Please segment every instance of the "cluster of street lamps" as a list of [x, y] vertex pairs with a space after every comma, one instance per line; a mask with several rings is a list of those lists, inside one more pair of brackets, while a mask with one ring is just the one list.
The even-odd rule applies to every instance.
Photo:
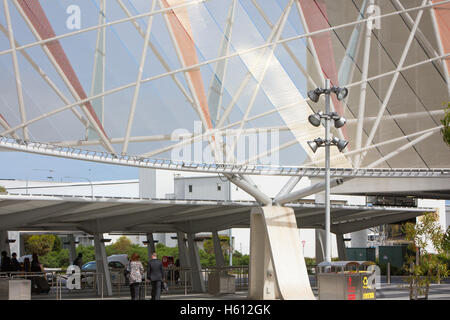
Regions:
[[312, 126], [319, 127], [322, 123], [325, 128], [325, 139], [319, 138], [307, 142], [312, 151], [315, 153], [319, 147], [325, 147], [325, 229], [326, 234], [325, 245], [325, 254], [324, 261], [330, 263], [331, 261], [331, 253], [330, 212], [330, 146], [335, 145], [341, 153], [345, 149], [349, 142], [345, 140], [334, 137], [330, 140], [330, 121], [333, 120], [335, 128], [340, 128], [345, 125], [346, 119], [340, 116], [335, 112], [330, 112], [330, 97], [331, 93], [335, 93], [339, 102], [348, 96], [348, 89], [336, 87], [334, 86], [330, 88], [330, 81], [328, 78], [325, 82], [325, 89], [319, 88], [308, 92], [308, 96], [310, 100], [316, 103], [318, 102], [321, 95], [325, 93], [325, 114], [321, 111], [318, 112], [309, 116], [308, 120]]

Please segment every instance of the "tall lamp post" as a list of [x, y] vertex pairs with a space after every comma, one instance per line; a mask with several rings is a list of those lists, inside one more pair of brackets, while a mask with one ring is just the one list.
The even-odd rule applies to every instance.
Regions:
[[315, 153], [319, 147], [325, 147], [325, 229], [326, 233], [325, 246], [325, 254], [324, 261], [330, 263], [331, 261], [331, 253], [330, 212], [330, 146], [333, 145], [337, 146], [338, 150], [342, 152], [348, 144], [348, 141], [334, 137], [330, 140], [330, 121], [333, 120], [335, 128], [339, 128], [346, 124], [346, 119], [340, 116], [335, 112], [330, 112], [330, 96], [332, 92], [336, 94], [339, 101], [345, 99], [348, 94], [348, 88], [330, 87], [330, 80], [326, 79], [324, 89], [318, 88], [308, 92], [308, 96], [312, 101], [317, 103], [319, 101], [320, 95], [325, 94], [325, 114], [320, 111], [309, 116], [308, 120], [313, 126], [318, 127], [323, 123], [325, 127], [325, 139], [318, 138], [313, 141], [309, 141], [307, 142], [311, 149]]

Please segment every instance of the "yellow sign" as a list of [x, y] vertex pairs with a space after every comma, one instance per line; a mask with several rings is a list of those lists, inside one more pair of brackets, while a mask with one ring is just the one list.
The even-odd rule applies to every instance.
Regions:
[[368, 279], [369, 278], [365, 277], [363, 279], [363, 287], [364, 289], [368, 289], [369, 288], [368, 285]]
[[375, 297], [374, 292], [371, 292], [367, 293], [363, 293], [363, 299], [374, 299]]

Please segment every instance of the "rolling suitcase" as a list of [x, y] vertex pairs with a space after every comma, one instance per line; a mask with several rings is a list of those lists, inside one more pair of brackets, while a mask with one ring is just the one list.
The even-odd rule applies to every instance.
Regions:
[[142, 282], [139, 286], [139, 295], [138, 299], [141, 300], [145, 300], [146, 292], [146, 286]]
[[33, 291], [36, 293], [47, 293], [50, 291], [50, 287], [45, 277], [35, 277], [34, 280]]

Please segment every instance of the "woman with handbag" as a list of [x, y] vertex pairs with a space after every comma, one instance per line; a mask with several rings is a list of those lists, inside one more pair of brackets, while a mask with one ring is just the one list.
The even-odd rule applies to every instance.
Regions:
[[127, 267], [129, 282], [131, 297], [132, 300], [139, 300], [140, 285], [141, 285], [143, 274], [144, 276], [144, 269], [142, 264], [139, 260], [140, 256], [136, 253], [134, 253], [131, 257], [130, 262]]

